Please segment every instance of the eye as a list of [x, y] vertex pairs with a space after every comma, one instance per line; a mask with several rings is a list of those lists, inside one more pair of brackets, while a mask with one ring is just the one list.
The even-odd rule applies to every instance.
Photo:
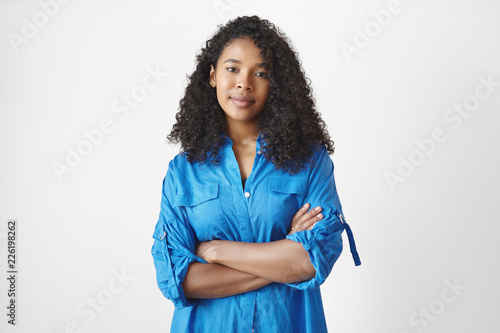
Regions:
[[226, 67], [226, 70], [230, 72], [235, 72], [238, 70], [234, 67]]
[[256, 75], [263, 78], [269, 78], [269, 73], [263, 72], [257, 72]]

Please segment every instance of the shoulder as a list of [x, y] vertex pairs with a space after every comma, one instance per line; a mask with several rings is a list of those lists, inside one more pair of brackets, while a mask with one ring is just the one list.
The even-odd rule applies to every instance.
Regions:
[[312, 159], [316, 159], [323, 158], [326, 156], [330, 157], [329, 156], [327, 149], [324, 144], [318, 143], [315, 145], [317, 146], [311, 147], [312, 153]]
[[183, 152], [179, 153], [170, 160], [168, 167], [168, 169], [174, 169], [183, 168], [188, 166], [192, 163], [188, 162], [187, 157]]
[[224, 163], [224, 159], [221, 156], [224, 150], [229, 143], [230, 139], [224, 135], [220, 137], [224, 138], [223, 143], [219, 148], [218, 155], [219, 159], [214, 161], [213, 156], [213, 151], [208, 151], [204, 153], [205, 157], [202, 161], [196, 160], [188, 160], [188, 154], [184, 152], [178, 153], [169, 163], [169, 168], [179, 169], [183, 170], [188, 169], [211, 169], [218, 166], [220, 164]]
[[182, 153], [178, 153], [168, 164], [167, 177], [170, 181], [178, 184], [179, 186], [184, 185], [193, 184], [199, 182], [203, 182], [204, 179], [212, 177], [217, 174], [216, 169], [218, 167], [208, 160], [203, 162], [189, 161], [186, 155]]
[[308, 173], [310, 177], [327, 177], [333, 173], [334, 165], [328, 151], [324, 145], [318, 144], [314, 149], [313, 147], [312, 155], [309, 160], [306, 167]]
[[326, 147], [323, 144], [319, 143], [316, 146], [311, 148], [312, 152], [312, 154], [309, 161], [312, 167], [319, 165], [326, 165], [333, 164], [333, 162]]

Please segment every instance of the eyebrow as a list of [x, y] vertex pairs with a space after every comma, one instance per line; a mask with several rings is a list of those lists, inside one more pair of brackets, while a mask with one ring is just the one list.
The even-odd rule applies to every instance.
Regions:
[[[237, 59], [231, 58], [230, 58], [223, 62], [225, 63], [222, 64], [229, 62], [231, 62], [241, 64], [241, 61]], [[257, 63], [256, 65], [259, 67], [264, 68], [264, 64], [262, 63]]]

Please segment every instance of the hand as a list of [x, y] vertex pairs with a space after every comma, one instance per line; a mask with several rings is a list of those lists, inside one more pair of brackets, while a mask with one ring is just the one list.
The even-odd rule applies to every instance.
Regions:
[[292, 234], [298, 231], [311, 230], [314, 226], [316, 222], [320, 221], [324, 217], [321, 213], [321, 207], [319, 206], [307, 211], [311, 204], [307, 203], [297, 211], [292, 219], [291, 227], [288, 235]]
[[212, 240], [214, 241], [207, 241], [198, 243], [196, 247], [196, 252], [195, 254], [199, 257], [200, 257], [209, 263], [213, 263], [215, 260], [215, 247], [217, 240]]

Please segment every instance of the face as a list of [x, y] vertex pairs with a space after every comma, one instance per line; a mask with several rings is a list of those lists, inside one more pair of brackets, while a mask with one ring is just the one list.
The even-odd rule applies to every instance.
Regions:
[[255, 123], [257, 116], [261, 113], [265, 106], [270, 87], [269, 74], [262, 66], [263, 59], [260, 55], [261, 49], [254, 45], [254, 40], [249, 38], [239, 38], [231, 41], [223, 50], [217, 62], [215, 71], [211, 65], [210, 78], [210, 86], [215, 87], [218, 101], [225, 113], [228, 124], [230, 127], [232, 122], [244, 122]]

